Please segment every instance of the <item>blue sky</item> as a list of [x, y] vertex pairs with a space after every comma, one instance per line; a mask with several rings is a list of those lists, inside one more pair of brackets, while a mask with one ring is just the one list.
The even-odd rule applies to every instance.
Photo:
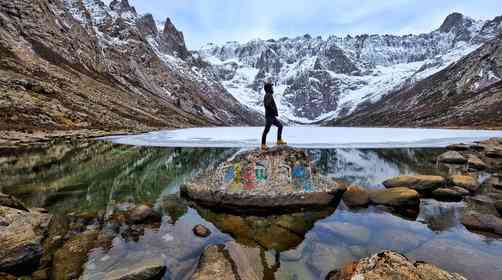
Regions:
[[276, 0], [129, 0], [140, 13], [152, 13], [156, 19], [163, 20], [167, 17], [171, 18], [178, 29], [184, 32], [186, 42], [190, 49], [196, 49], [208, 42], [221, 43], [234, 40], [244, 42], [257, 38], [267, 39], [287, 36], [294, 37], [308, 33], [314, 36], [340, 35], [368, 33], [389, 34], [402, 34], [428, 32], [439, 27], [446, 16], [452, 12], [457, 11], [477, 19], [490, 19], [498, 15], [502, 15], [502, 0], [416, 0]]

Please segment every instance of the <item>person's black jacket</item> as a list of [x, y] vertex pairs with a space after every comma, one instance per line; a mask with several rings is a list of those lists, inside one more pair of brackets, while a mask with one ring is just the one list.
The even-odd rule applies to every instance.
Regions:
[[278, 116], [278, 112], [275, 101], [273, 97], [273, 88], [272, 84], [268, 83], [266, 83], [264, 87], [265, 93], [266, 93], [264, 98], [265, 114], [266, 117], [276, 117]]

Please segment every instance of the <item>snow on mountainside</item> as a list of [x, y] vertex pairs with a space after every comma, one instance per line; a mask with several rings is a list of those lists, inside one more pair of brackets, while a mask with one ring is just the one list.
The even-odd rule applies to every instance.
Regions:
[[488, 21], [474, 20], [457, 13], [448, 16], [439, 29], [427, 34], [398, 36], [392, 35], [364, 35], [340, 37], [331, 36], [326, 39], [319, 37], [313, 38], [309, 35], [293, 38], [282, 38], [278, 40], [255, 40], [242, 44], [230, 42], [220, 46], [209, 44], [195, 53], [211, 65], [211, 71], [215, 72], [223, 85], [240, 102], [257, 111], [263, 112], [262, 99], [263, 95], [262, 88], [263, 80], [268, 76], [274, 77], [275, 85], [275, 96], [282, 118], [296, 123], [312, 123], [328, 121], [352, 113], [361, 103], [378, 101], [383, 95], [409, 86], [443, 69], [475, 50], [502, 30], [501, 17]]

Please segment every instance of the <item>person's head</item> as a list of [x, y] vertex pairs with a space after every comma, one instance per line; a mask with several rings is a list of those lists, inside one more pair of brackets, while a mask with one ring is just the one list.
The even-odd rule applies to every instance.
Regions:
[[273, 82], [273, 81], [272, 77], [268, 77], [265, 79], [265, 83], [268, 84], [272, 84]]

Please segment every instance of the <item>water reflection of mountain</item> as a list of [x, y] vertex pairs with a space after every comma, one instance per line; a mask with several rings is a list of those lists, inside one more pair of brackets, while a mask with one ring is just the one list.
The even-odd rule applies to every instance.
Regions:
[[51, 146], [45, 149], [32, 149], [9, 154], [0, 158], [0, 175], [3, 179], [0, 183], [0, 191], [12, 194], [26, 201], [29, 205], [50, 208], [51, 211], [62, 212], [66, 209], [93, 211], [103, 209], [109, 204], [123, 201], [142, 202], [154, 202], [167, 187], [174, 188], [184, 181], [189, 179], [208, 167], [230, 156], [235, 151], [218, 149], [185, 149], [147, 148], [117, 145], [105, 142], [82, 142], [77, 144], [65, 143]]
[[443, 151], [440, 149], [332, 149], [330, 150], [308, 150], [312, 157], [316, 162], [317, 167], [321, 173], [344, 180], [351, 183], [367, 187], [378, 187], [386, 178], [405, 174], [432, 173], [436, 174], [443, 171], [437, 169], [435, 162], [436, 157]]

